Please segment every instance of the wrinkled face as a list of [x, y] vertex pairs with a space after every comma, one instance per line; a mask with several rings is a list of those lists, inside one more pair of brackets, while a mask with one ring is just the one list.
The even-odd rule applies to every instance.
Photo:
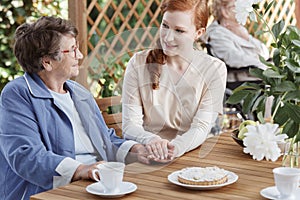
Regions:
[[168, 56], [183, 56], [190, 53], [193, 48], [193, 44], [195, 40], [199, 37], [200, 31], [197, 31], [195, 25], [193, 21], [193, 13], [190, 11], [183, 12], [181, 11], [166, 11], [163, 16], [162, 22], [160, 28], [160, 40], [164, 53]]
[[70, 35], [65, 35], [67, 36], [62, 36], [60, 48], [61, 52], [61, 60], [57, 61], [52, 61], [52, 73], [54, 73], [58, 79], [63, 79], [67, 80], [78, 75], [79, 73], [79, 68], [78, 64], [79, 60], [83, 58], [83, 56], [79, 49], [78, 45], [75, 38]]
[[235, 8], [235, 0], [233, 0], [229, 2], [225, 9], [227, 10], [229, 19], [232, 21], [237, 23], [236, 16], [235, 18], [236, 13]]

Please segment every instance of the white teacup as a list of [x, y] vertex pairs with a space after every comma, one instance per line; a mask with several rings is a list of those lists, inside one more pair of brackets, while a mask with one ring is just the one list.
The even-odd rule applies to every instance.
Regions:
[[[107, 162], [105, 163], [99, 164], [97, 165], [97, 169], [94, 169], [92, 172], [94, 179], [101, 182], [104, 187], [104, 193], [113, 193], [111, 194], [118, 193], [120, 190], [120, 184], [122, 183], [125, 165], [124, 163], [118, 162]], [[98, 173], [100, 177], [100, 181], [98, 178], [96, 175], [96, 173]]]
[[300, 178], [300, 169], [296, 168], [284, 167], [279, 167], [274, 169], [273, 170], [274, 178], [276, 187], [280, 194], [280, 198], [284, 199], [292, 197], [298, 187]]

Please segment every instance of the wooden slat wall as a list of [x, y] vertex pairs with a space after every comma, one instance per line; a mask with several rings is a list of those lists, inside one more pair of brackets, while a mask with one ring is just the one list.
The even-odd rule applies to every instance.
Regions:
[[[80, 48], [86, 57], [83, 63], [80, 76], [76, 80], [89, 89], [97, 80], [88, 79], [88, 71], [91, 73], [99, 73], [103, 67], [106, 68], [107, 66], [99, 64], [102, 59], [107, 59], [112, 56], [115, 57], [115, 62], [120, 62], [120, 58], [127, 53], [131, 55], [136, 51], [154, 45], [157, 37], [157, 33], [155, 28], [148, 27], [159, 27], [159, 9], [152, 10], [159, 7], [161, 0], [124, 0], [120, 1], [114, 0], [108, 0], [102, 7], [97, 0], [69, 0], [69, 17], [77, 26], [80, 32], [79, 39], [81, 45]], [[271, 26], [282, 18], [285, 21], [286, 25], [290, 24], [294, 25], [300, 22], [300, 0], [277, 0], [264, 19], [268, 22], [268, 25]], [[269, 47], [273, 39], [266, 35], [263, 39], [266, 43]], [[255, 28], [253, 23], [248, 23], [247, 27], [253, 34]], [[264, 0], [260, 3], [260, 7], [264, 7], [269, 0]], [[122, 9], [129, 9], [128, 13], [125, 17], [122, 13]], [[113, 23], [120, 20], [121, 25], [118, 29]], [[99, 65], [99, 70], [92, 69], [91, 65], [95, 65], [95, 63]], [[136, 12], [140, 6], [144, 7], [142, 13]], [[105, 24], [105, 29], [100, 31], [100, 24]], [[145, 18], [152, 18], [147, 24]], [[130, 22], [135, 19], [133, 27]], [[122, 62], [121, 64], [125, 69], [125, 66]], [[113, 13], [111, 16], [107, 13]], [[210, 22], [213, 21], [211, 17]], [[95, 40], [97, 41], [95, 45]]]

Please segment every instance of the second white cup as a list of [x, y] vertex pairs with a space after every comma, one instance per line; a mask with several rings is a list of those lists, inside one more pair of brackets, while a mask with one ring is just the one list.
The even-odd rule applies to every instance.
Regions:
[[298, 187], [300, 178], [300, 169], [296, 168], [284, 167], [279, 167], [274, 169], [273, 170], [274, 178], [276, 187], [280, 194], [280, 198], [284, 199], [292, 197]]
[[[120, 190], [120, 184], [122, 183], [125, 166], [125, 164], [120, 162], [107, 162], [105, 163], [104, 163], [97, 165], [97, 169], [94, 169], [92, 172], [94, 179], [101, 182], [104, 187], [105, 191], [103, 192], [108, 193], [113, 193], [111, 194], [118, 193]], [[98, 178], [96, 174], [97, 173], [99, 173], [100, 179], [100, 181]]]

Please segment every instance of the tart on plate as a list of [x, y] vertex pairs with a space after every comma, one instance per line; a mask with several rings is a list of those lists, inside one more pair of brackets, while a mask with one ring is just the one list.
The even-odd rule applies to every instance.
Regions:
[[216, 185], [225, 183], [228, 181], [227, 172], [227, 171], [218, 167], [214, 166], [215, 167], [203, 167], [205, 168], [199, 167], [188, 167], [181, 170], [178, 175], [178, 181], [181, 183], [191, 185]]

